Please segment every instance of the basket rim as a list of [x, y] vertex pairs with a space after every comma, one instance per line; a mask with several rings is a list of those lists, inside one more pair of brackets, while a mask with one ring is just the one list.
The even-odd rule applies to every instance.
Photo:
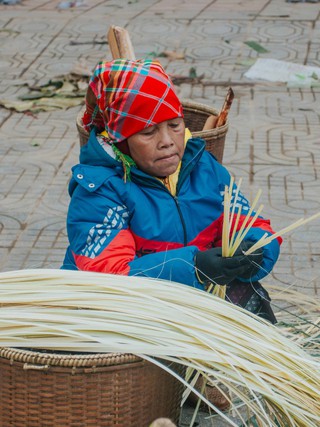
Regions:
[[217, 115], [219, 114], [219, 110], [209, 105], [194, 101], [185, 99], [183, 99], [182, 98], [181, 103], [184, 109], [194, 110], [197, 111], [197, 110], [202, 112], [210, 114]]
[[79, 367], [86, 367], [109, 366], [131, 363], [143, 362], [143, 359], [133, 354], [127, 353], [91, 353], [83, 354], [79, 353], [67, 354], [49, 353], [28, 349], [5, 347], [0, 347], [0, 358], [8, 359], [11, 363], [16, 362], [37, 364], [44, 365], [64, 367], [70, 367], [74, 368]]
[[[208, 105], [192, 101], [182, 100], [183, 109], [190, 111], [197, 111], [206, 113], [209, 115], [213, 115], [217, 116], [220, 112], [216, 108], [208, 106]], [[191, 132], [193, 137], [199, 137], [204, 139], [209, 137], [213, 135], [217, 136], [222, 134], [226, 134], [229, 126], [228, 118], [225, 124], [216, 128], [205, 130], [195, 131]]]

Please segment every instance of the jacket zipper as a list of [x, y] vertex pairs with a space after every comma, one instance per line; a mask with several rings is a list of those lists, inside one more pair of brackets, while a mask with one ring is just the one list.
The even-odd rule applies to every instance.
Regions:
[[187, 237], [186, 226], [183, 215], [182, 214], [178, 199], [177, 198], [176, 196], [172, 196], [175, 202], [181, 222], [183, 230], [183, 236], [184, 246], [187, 246]]
[[179, 215], [183, 231], [183, 245], [186, 246], [187, 246], [187, 234], [186, 225], [184, 219], [179, 203], [177, 196], [173, 196], [168, 189], [164, 184], [161, 184], [157, 182], [157, 183], [150, 185], [150, 187], [158, 187], [169, 194], [173, 199], [177, 208], [178, 214]]
[[187, 235], [185, 222], [182, 213], [177, 196], [172, 195], [171, 191], [170, 190], [170, 184], [168, 178], [163, 178], [165, 179], [161, 179], [161, 180], [163, 183], [164, 188], [163, 189], [169, 193], [173, 199], [177, 208], [178, 214], [179, 215], [183, 231], [183, 241], [184, 246], [187, 246]]

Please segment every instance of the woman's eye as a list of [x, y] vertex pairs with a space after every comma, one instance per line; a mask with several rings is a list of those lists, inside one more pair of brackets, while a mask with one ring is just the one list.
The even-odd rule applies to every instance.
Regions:
[[179, 123], [171, 123], [168, 125], [172, 128], [176, 128], [181, 124]]
[[146, 130], [140, 133], [145, 136], [149, 136], [153, 134], [154, 134], [155, 130], [155, 128], [151, 128]]

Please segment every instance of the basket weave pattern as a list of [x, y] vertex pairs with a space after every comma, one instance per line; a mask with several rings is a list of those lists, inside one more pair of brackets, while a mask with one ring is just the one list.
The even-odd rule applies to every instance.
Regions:
[[[90, 355], [65, 355], [44, 353], [22, 350], [0, 348], [0, 427], [7, 427], [148, 427], [153, 420], [159, 417], [167, 417], [178, 423], [180, 412], [180, 404], [183, 388], [182, 384], [171, 375], [153, 364], [131, 354], [117, 354], [111, 353]], [[182, 368], [174, 369], [182, 376]]]
[[[182, 101], [184, 113], [184, 118], [186, 126], [191, 132], [194, 137], [198, 137], [204, 139], [206, 143], [206, 149], [214, 155], [221, 164], [222, 162], [226, 136], [228, 129], [228, 122], [223, 126], [209, 130], [203, 131], [202, 130], [206, 120], [210, 115], [218, 116], [218, 110], [199, 103], [186, 101]], [[79, 135], [80, 147], [86, 144], [89, 136], [83, 127], [81, 119], [82, 119], [83, 111], [79, 112], [76, 123]]]

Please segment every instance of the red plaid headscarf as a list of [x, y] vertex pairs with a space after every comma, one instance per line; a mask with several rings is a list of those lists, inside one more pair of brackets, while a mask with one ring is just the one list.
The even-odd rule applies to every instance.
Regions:
[[97, 66], [90, 81], [86, 97], [86, 110], [83, 117], [84, 128], [89, 131], [94, 124], [101, 130], [106, 129], [112, 142], [120, 142], [148, 127], [178, 117], [183, 117], [182, 105], [177, 96], [171, 80], [157, 61], [148, 60], [134, 61], [119, 59], [109, 62], [100, 62]]

